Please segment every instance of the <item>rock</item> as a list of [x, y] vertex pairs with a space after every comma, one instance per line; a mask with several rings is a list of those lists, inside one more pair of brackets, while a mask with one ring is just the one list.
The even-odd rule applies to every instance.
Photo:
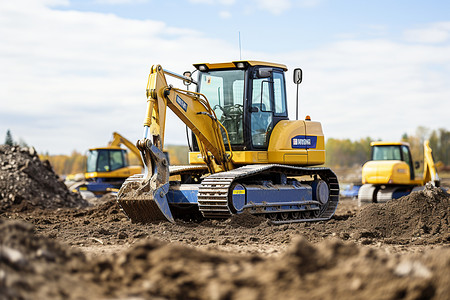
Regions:
[[432, 274], [430, 270], [418, 261], [412, 261], [406, 260], [398, 264], [393, 273], [399, 276], [409, 276], [427, 279], [432, 277]]
[[0, 246], [0, 261], [3, 261], [11, 265], [11, 266], [16, 268], [19, 267], [25, 266], [27, 263], [27, 261], [24, 256], [21, 252], [15, 249], [5, 246]]

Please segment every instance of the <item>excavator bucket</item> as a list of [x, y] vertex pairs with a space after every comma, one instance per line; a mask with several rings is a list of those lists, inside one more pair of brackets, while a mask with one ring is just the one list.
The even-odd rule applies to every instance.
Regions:
[[139, 223], [145, 223], [154, 221], [165, 220], [174, 222], [172, 214], [170, 210], [166, 196], [169, 190], [169, 165], [165, 155], [159, 148], [152, 144], [150, 140], [145, 139], [138, 142], [138, 147], [143, 155], [144, 161], [146, 168], [146, 173], [143, 177], [141, 174], [132, 176], [126, 180], [119, 191], [117, 201], [132, 222]]

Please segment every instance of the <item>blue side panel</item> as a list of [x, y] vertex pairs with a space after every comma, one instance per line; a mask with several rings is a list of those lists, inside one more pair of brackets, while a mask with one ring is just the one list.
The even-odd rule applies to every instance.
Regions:
[[109, 188], [118, 188], [114, 185], [105, 183], [90, 183], [86, 185], [88, 190], [92, 192], [100, 192], [105, 191]]
[[251, 202], [256, 204], [271, 203], [276, 203], [295, 202], [312, 200], [312, 193], [311, 189], [298, 189], [294, 188], [278, 189], [271, 189], [252, 187], [247, 187], [247, 203]]
[[198, 204], [197, 199], [198, 190], [196, 189], [178, 189], [174, 190], [170, 189], [167, 195], [167, 197], [168, 203], [179, 204]]
[[88, 183], [77, 188], [78, 190], [83, 191], [87, 191], [85, 190], [92, 192], [96, 197], [100, 197], [104, 195], [107, 191], [109, 189], [119, 189], [121, 185], [114, 184], [103, 182], [88, 182]]
[[245, 186], [246, 190], [246, 204], [243, 208], [250, 208], [255, 207], [263, 208], [265, 212], [292, 211], [301, 211], [320, 208], [318, 207], [317, 202], [313, 201], [312, 191], [311, 187], [304, 186], [300, 187], [292, 185], [285, 185], [283, 186], [280, 185], [271, 187], [255, 186]]
[[410, 191], [408, 190], [399, 190], [395, 191], [392, 195], [392, 199], [398, 199], [402, 197], [410, 194]]

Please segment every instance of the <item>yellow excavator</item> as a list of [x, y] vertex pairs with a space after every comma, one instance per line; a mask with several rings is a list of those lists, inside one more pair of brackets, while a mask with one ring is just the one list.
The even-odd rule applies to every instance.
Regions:
[[[144, 164], [140, 158], [140, 152], [135, 145], [117, 132], [113, 132], [113, 138], [106, 147], [90, 148], [87, 155], [86, 172], [75, 182], [68, 189], [79, 192], [85, 198], [100, 197], [109, 192], [118, 190], [126, 179], [130, 176], [142, 173]], [[122, 148], [121, 145], [127, 147], [138, 159], [139, 165], [130, 165], [126, 149]]]
[[[288, 67], [281, 64], [256, 61], [235, 61], [223, 63], [210, 63], [194, 64], [199, 79], [194, 80], [190, 71], [181, 75], [164, 69], [159, 65], [152, 65], [147, 86], [147, 105], [145, 117], [143, 138], [136, 142], [145, 163], [145, 174], [134, 175], [126, 180], [119, 191], [117, 201], [132, 222], [148, 222], [162, 220], [205, 218], [225, 218], [245, 212], [265, 216], [277, 224], [307, 221], [328, 220], [334, 215], [339, 199], [339, 187], [336, 175], [328, 168], [311, 166], [323, 164], [325, 160], [325, 143], [321, 124], [311, 120], [308, 115], [305, 120], [289, 120], [288, 115], [285, 76]], [[169, 166], [162, 150], [164, 146], [167, 107], [191, 130], [190, 141], [189, 166]], [[187, 85], [196, 84], [196, 91], [179, 89], [167, 84], [166, 76], [177, 78]], [[302, 72], [299, 68], [294, 70], [294, 82], [298, 86], [302, 80]]]
[[429, 141], [424, 141], [424, 171], [421, 177], [417, 178], [414, 171], [420, 167], [419, 161], [413, 162], [409, 144], [405, 142], [379, 142], [371, 142], [371, 160], [364, 164], [362, 170], [362, 186], [359, 190], [358, 195], [358, 203], [360, 206], [368, 203], [385, 202], [392, 199], [397, 199], [410, 193], [424, 188], [425, 184], [429, 182], [438, 187], [440, 182], [432, 155], [432, 150], [429, 145]]

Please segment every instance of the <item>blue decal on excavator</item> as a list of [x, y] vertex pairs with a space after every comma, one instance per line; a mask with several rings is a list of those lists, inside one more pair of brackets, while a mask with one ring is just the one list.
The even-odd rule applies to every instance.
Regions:
[[179, 106], [186, 112], [187, 110], [187, 106], [188, 106], [186, 102], [182, 100], [182, 98], [177, 95], [176, 97], [176, 101]]
[[305, 149], [312, 148], [316, 148], [317, 140], [317, 136], [311, 136], [300, 135], [293, 137], [291, 140], [291, 146], [292, 148]]

